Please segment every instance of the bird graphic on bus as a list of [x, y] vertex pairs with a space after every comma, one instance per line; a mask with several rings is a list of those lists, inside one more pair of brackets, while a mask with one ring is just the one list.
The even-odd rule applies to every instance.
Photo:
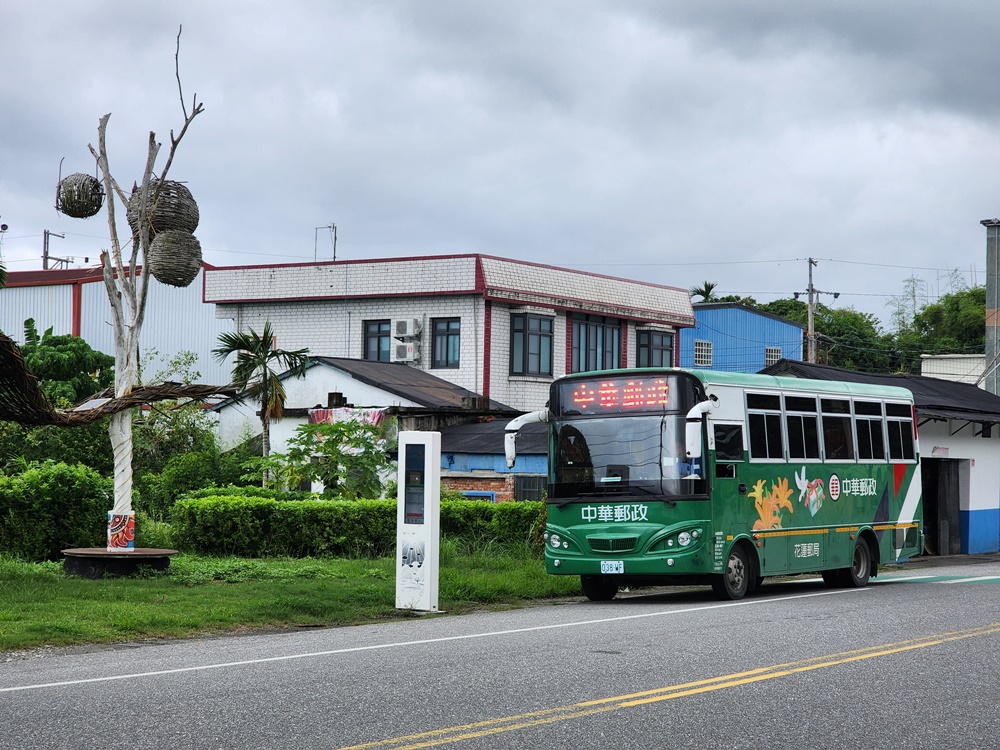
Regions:
[[809, 510], [812, 516], [815, 516], [821, 507], [825, 498], [825, 484], [823, 479], [817, 478], [809, 481], [806, 477], [806, 468], [804, 465], [801, 470], [801, 476], [798, 472], [794, 473], [796, 486], [799, 490], [799, 502], [805, 505]]

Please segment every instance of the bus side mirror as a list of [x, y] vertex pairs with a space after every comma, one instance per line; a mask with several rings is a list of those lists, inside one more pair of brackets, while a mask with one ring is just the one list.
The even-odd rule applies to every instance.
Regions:
[[685, 437], [685, 453], [687, 462], [691, 465], [691, 472], [688, 478], [703, 478], [702, 467], [702, 427], [703, 417], [711, 407], [713, 402], [707, 399], [693, 407], [686, 416]]

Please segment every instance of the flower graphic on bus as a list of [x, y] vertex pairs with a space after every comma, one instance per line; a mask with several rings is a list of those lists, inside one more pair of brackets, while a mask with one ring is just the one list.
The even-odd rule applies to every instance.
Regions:
[[795, 490], [789, 488], [787, 478], [778, 478], [777, 483], [773, 483], [767, 493], [764, 492], [765, 480], [758, 480], [755, 484], [753, 490], [748, 493], [748, 497], [753, 498], [755, 502], [755, 507], [760, 517], [753, 525], [753, 530], [761, 530], [782, 528], [781, 510], [785, 509], [794, 514], [794, 507], [789, 499]]
[[825, 498], [824, 485], [824, 480], [820, 478], [809, 480], [806, 477], [806, 468], [804, 465], [801, 470], [801, 476], [797, 471], [795, 474], [795, 483], [800, 492], [799, 495], [799, 502], [805, 504], [813, 517], [818, 511], [821, 507]]

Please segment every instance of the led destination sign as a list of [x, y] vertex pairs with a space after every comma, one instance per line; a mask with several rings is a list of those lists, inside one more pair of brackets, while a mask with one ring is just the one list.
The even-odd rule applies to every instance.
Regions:
[[662, 412], [671, 407], [671, 385], [674, 379], [661, 376], [640, 377], [632, 376], [604, 377], [585, 380], [576, 380], [558, 385], [559, 391], [559, 402], [562, 414], [596, 414], [640, 412]]

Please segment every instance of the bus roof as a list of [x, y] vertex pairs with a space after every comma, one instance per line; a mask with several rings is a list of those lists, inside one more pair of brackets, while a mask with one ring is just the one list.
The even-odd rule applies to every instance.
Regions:
[[903, 387], [850, 382], [808, 379], [791, 376], [780, 376], [708, 370], [669, 368], [630, 368], [626, 369], [597, 371], [577, 373], [567, 377], [590, 377], [615, 374], [619, 376], [630, 373], [649, 375], [654, 371], [674, 373], [688, 373], [706, 385], [745, 387], [764, 389], [787, 390], [836, 395], [899, 399], [912, 402], [913, 398], [911, 391]]

